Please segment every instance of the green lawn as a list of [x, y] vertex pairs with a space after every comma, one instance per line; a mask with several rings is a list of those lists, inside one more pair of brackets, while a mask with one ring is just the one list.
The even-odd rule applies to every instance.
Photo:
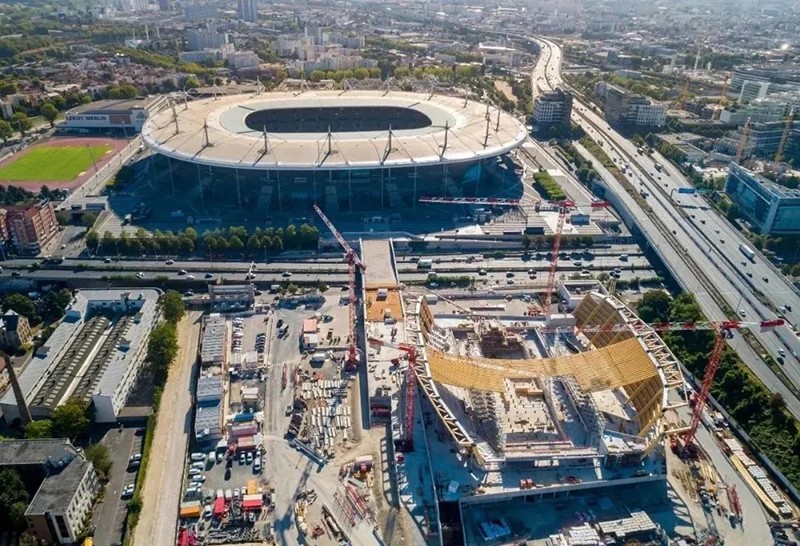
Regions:
[[106, 145], [98, 145], [94, 146], [42, 146], [32, 149], [17, 159], [0, 168], [0, 181], [70, 181], [77, 177], [80, 173], [91, 169], [94, 161], [99, 161], [111, 147]]

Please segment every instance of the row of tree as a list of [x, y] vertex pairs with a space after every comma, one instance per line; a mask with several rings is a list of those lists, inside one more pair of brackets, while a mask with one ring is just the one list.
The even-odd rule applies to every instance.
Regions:
[[141, 228], [132, 237], [123, 231], [117, 238], [108, 230], [101, 236], [94, 230], [90, 230], [85, 237], [87, 246], [103, 254], [137, 255], [163, 253], [181, 255], [190, 255], [200, 250], [216, 252], [237, 252], [248, 251], [254, 256], [266, 252], [281, 252], [285, 250], [312, 250], [317, 248], [321, 233], [317, 228], [308, 224], [303, 224], [298, 228], [292, 224], [284, 228], [256, 228], [250, 232], [246, 227], [238, 226], [204, 232], [200, 238], [196, 230], [190, 227], [178, 232], [156, 230], [150, 235]]

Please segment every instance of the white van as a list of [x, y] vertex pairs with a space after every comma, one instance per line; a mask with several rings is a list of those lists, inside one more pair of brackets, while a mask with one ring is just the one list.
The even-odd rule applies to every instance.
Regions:
[[310, 362], [313, 364], [320, 364], [324, 363], [327, 359], [327, 355], [325, 353], [321, 352], [317, 352], [317, 353], [312, 354], [310, 358]]

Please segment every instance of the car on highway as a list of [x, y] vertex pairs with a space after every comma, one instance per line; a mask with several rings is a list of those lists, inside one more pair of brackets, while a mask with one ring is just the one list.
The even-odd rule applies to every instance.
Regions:
[[104, 263], [108, 264], [112, 262], [111, 258], [108, 257], [104, 259]]
[[141, 279], [143, 279], [145, 275], [144, 274], [143, 272], [137, 272], [136, 274], [136, 278]]
[[180, 276], [186, 275], [187, 273], [187, 271], [183, 269], [180, 269], [177, 274]]
[[745, 317], [746, 317], [746, 313], [744, 309], [740, 309], [739, 312], [740, 316]]
[[167, 265], [172, 265], [176, 262], [173, 261], [175, 260], [169, 259], [165, 261], [166, 266]]
[[763, 282], [768, 283], [769, 281], [768, 277], [764, 276], [765, 277], [762, 277]]
[[288, 271], [284, 271], [281, 276], [287, 278], [292, 276], [292, 273]]
[[190, 274], [186, 276], [187, 281], [188, 280], [195, 280], [195, 276], [192, 274]]
[[205, 274], [204, 278], [208, 279], [212, 279], [214, 278], [214, 274], [209, 272]]

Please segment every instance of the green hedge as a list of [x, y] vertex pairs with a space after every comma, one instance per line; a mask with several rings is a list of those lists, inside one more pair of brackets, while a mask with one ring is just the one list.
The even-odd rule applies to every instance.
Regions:
[[546, 199], [556, 201], [560, 201], [566, 199], [566, 194], [557, 182], [545, 171], [539, 171], [534, 174], [534, 188]]

